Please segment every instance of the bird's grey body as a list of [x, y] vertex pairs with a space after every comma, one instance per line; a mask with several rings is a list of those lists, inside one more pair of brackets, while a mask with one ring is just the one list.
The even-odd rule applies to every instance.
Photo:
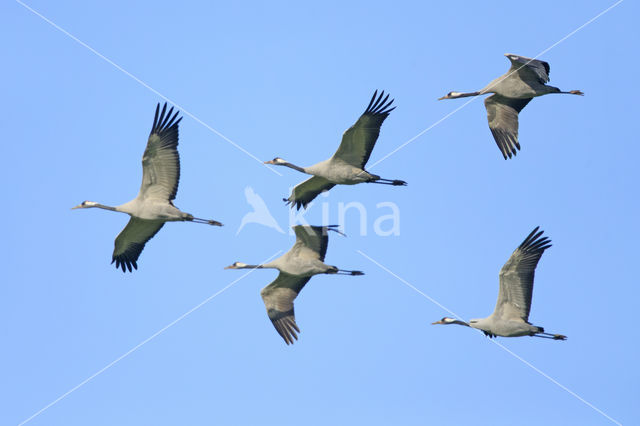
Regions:
[[119, 206], [116, 206], [115, 211], [122, 212], [137, 218], [152, 221], [168, 222], [169, 221], [187, 221], [194, 217], [193, 216], [180, 210], [171, 204], [164, 202], [161, 200], [152, 199], [142, 202], [137, 198]]
[[[548, 72], [544, 66], [545, 62], [519, 56], [515, 60], [510, 57], [515, 55], [507, 54], [512, 64], [508, 72], [490, 82], [486, 87], [479, 91], [482, 94], [493, 93], [507, 98], [524, 99], [528, 99], [552, 93], [560, 93], [561, 89], [544, 84], [549, 81]], [[532, 70], [526, 63], [530, 61], [535, 66], [541, 67], [539, 71]]]
[[261, 295], [269, 316], [275, 328], [287, 344], [292, 344], [300, 331], [295, 321], [294, 309], [293, 304], [294, 300], [312, 276], [320, 274], [364, 275], [359, 271], [342, 270], [336, 267], [325, 264], [324, 260], [328, 244], [328, 231], [340, 232], [333, 226], [318, 226], [298, 225], [293, 227], [296, 235], [296, 243], [288, 252], [273, 261], [259, 265], [252, 265], [236, 262], [224, 269], [277, 269], [280, 273], [276, 279], [261, 290]]
[[399, 180], [384, 179], [377, 175], [372, 174], [364, 170], [366, 164], [375, 145], [383, 122], [395, 107], [391, 107], [393, 100], [388, 101], [389, 95], [383, 98], [384, 91], [378, 95], [376, 90], [367, 108], [355, 124], [345, 131], [339, 148], [332, 157], [308, 167], [300, 167], [290, 163], [278, 157], [264, 163], [285, 166], [313, 176], [295, 187], [286, 202], [297, 209], [304, 208], [319, 194], [332, 188], [337, 184], [346, 185], [353, 185], [366, 182], [399, 186], [405, 186], [406, 182]]
[[535, 97], [556, 93], [582, 95], [582, 91], [576, 90], [565, 92], [556, 87], [550, 86], [546, 84], [549, 80], [550, 65], [546, 62], [511, 54], [504, 54], [511, 61], [511, 66], [507, 73], [495, 79], [480, 91], [467, 93], [451, 92], [439, 99], [450, 99], [494, 93], [485, 99], [485, 105], [490, 129], [499, 148], [505, 159], [510, 158], [515, 155], [520, 148], [518, 137], [518, 113]]
[[311, 166], [304, 168], [306, 174], [313, 175], [325, 179], [329, 182], [334, 184], [351, 185], [378, 180], [381, 177], [369, 173], [360, 168], [347, 163], [338, 158], [331, 158], [315, 164]]
[[320, 274], [337, 272], [337, 268], [326, 264], [311, 250], [300, 244], [296, 243], [291, 250], [273, 261], [263, 264], [261, 268], [271, 269], [275, 269], [288, 274], [303, 277], [310, 277], [314, 275]]
[[483, 331], [487, 335], [492, 337], [496, 336], [509, 337], [531, 336], [545, 331], [541, 327], [535, 326], [521, 319], [509, 320], [505, 320], [498, 316], [495, 318], [493, 314], [488, 318], [469, 320], [469, 326]]
[[546, 237], [542, 237], [543, 231], [538, 232], [537, 226], [525, 239], [513, 253], [500, 271], [500, 287], [498, 297], [494, 311], [489, 317], [480, 319], [471, 319], [469, 323], [451, 318], [445, 317], [432, 324], [458, 324], [482, 330], [489, 337], [501, 336], [506, 337], [532, 336], [563, 340], [567, 338], [562, 335], [545, 333], [543, 328], [529, 323], [528, 319], [531, 306], [535, 269], [539, 260], [546, 249], [551, 247], [550, 240]]
[[161, 229], [165, 222], [186, 221], [222, 226], [220, 222], [197, 218], [176, 208], [173, 203], [177, 193], [180, 175], [179, 154], [177, 150], [178, 142], [178, 126], [181, 118], [177, 119], [178, 111], [173, 115], [173, 107], [167, 112], [166, 102], [161, 112], [159, 103], [156, 109], [153, 125], [142, 160], [143, 172], [142, 183], [137, 197], [126, 203], [113, 207], [90, 201], [86, 201], [73, 208], [99, 208], [128, 214], [131, 218], [127, 225], [116, 238], [112, 261], [123, 271], [137, 269], [137, 261], [146, 243]]

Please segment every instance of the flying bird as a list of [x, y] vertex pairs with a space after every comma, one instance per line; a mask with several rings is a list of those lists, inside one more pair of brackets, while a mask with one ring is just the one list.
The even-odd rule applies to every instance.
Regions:
[[322, 274], [364, 275], [361, 271], [344, 270], [325, 264], [324, 260], [328, 244], [328, 231], [340, 232], [334, 228], [338, 225], [322, 226], [297, 225], [293, 227], [296, 235], [296, 242], [290, 250], [279, 258], [265, 264], [257, 265], [249, 265], [238, 261], [224, 269], [278, 269], [280, 273], [276, 279], [261, 290], [261, 296], [266, 307], [267, 313], [275, 328], [287, 345], [294, 343], [300, 330], [295, 321], [293, 302], [303, 288], [313, 275]]
[[319, 194], [332, 188], [337, 184], [352, 185], [364, 182], [400, 186], [406, 186], [406, 181], [385, 179], [377, 175], [371, 174], [364, 169], [378, 138], [381, 125], [395, 107], [391, 108], [392, 100], [387, 102], [389, 95], [383, 98], [384, 90], [378, 95], [376, 90], [367, 108], [354, 125], [344, 132], [340, 146], [331, 158], [308, 167], [300, 167], [290, 163], [279, 157], [264, 163], [269, 164], [289, 167], [300, 172], [313, 175], [313, 177], [297, 185], [288, 199], [282, 199], [296, 209], [304, 208]]
[[157, 105], [153, 124], [142, 160], [143, 175], [141, 187], [136, 198], [124, 204], [113, 207], [90, 201], [85, 201], [71, 209], [88, 208], [99, 208], [128, 214], [131, 218], [126, 226], [117, 237], [111, 263], [115, 263], [117, 268], [121, 268], [123, 272], [132, 272], [132, 268], [137, 269], [137, 261], [145, 245], [163, 226], [166, 221], [187, 221], [218, 226], [223, 226], [219, 221], [197, 218], [176, 208], [173, 203], [177, 193], [180, 174], [180, 166], [178, 149], [178, 125], [182, 118], [177, 118], [178, 112], [172, 115], [173, 107], [167, 112], [166, 102], [160, 112], [160, 104]]
[[531, 336], [560, 340], [567, 340], [565, 335], [544, 333], [544, 328], [532, 325], [528, 321], [531, 305], [535, 268], [545, 250], [551, 246], [549, 238], [545, 236], [541, 238], [543, 231], [538, 232], [539, 227], [536, 227], [525, 239], [513, 253], [502, 268], [499, 275], [500, 285], [497, 303], [494, 312], [487, 318], [471, 320], [467, 323], [447, 316], [431, 324], [457, 324], [482, 330], [486, 336], [493, 337], [497, 336], [508, 337]]
[[557, 93], [563, 94], [584, 95], [580, 90], [562, 91], [558, 88], [544, 84], [549, 81], [550, 66], [547, 62], [507, 53], [505, 56], [511, 61], [511, 66], [508, 72], [490, 83], [480, 91], [467, 93], [450, 92], [438, 100], [451, 99], [481, 95], [489, 93], [494, 93], [485, 99], [484, 103], [486, 108], [489, 126], [493, 136], [505, 160], [514, 156], [520, 148], [518, 137], [518, 113], [535, 97]]

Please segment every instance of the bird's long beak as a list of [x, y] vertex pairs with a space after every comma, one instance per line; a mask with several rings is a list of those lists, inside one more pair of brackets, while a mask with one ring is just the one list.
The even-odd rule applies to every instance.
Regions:
[[82, 208], [82, 204], [81, 204], [79, 205], [78, 205], [74, 207], [70, 208], [73, 210], [73, 209], [77, 209]]
[[440, 320], [437, 321], [430, 324], [432, 325], [441, 324], [442, 324], [444, 323]]
[[228, 269], [236, 269], [236, 266], [234, 265], [230, 265], [224, 268], [225, 270]]
[[270, 161], [265, 161], [264, 164], [276, 164], [272, 161], [274, 160], [268, 160]]
[[439, 100], [448, 99], [447, 95], [444, 96], [439, 98], [437, 99]]

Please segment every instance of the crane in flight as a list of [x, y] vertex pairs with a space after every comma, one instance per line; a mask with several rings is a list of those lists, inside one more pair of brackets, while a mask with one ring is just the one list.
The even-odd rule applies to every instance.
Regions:
[[544, 251], [551, 246], [549, 238], [545, 236], [541, 238], [543, 231], [538, 232], [539, 227], [536, 227], [512, 254], [500, 271], [499, 277], [500, 285], [497, 303], [494, 312], [487, 318], [470, 320], [469, 323], [452, 318], [446, 317], [431, 324], [456, 324], [482, 330], [486, 336], [491, 337], [499, 336], [506, 337], [532, 336], [558, 340], [566, 340], [566, 336], [558, 334], [552, 334], [544, 332], [544, 328], [530, 324], [528, 320], [531, 306], [535, 268]]
[[314, 176], [297, 185], [288, 199], [282, 199], [296, 209], [305, 208], [317, 195], [332, 188], [337, 184], [348, 185], [353, 185], [365, 182], [398, 186], [406, 186], [407, 182], [400, 180], [384, 179], [377, 175], [371, 174], [364, 169], [379, 136], [381, 125], [395, 107], [391, 108], [392, 100], [388, 101], [389, 95], [383, 98], [384, 90], [378, 95], [376, 90], [367, 108], [354, 125], [344, 132], [340, 146], [331, 158], [308, 167], [300, 167], [286, 161], [279, 156], [264, 163], [269, 164], [283, 166]]
[[180, 165], [178, 149], [178, 125], [182, 118], [177, 119], [178, 111], [173, 114], [173, 107], [167, 112], [166, 102], [160, 112], [160, 104], [157, 105], [153, 124], [142, 160], [143, 175], [141, 187], [136, 198], [120, 206], [109, 206], [91, 201], [85, 201], [71, 209], [92, 208], [99, 208], [128, 214], [131, 218], [126, 226], [117, 237], [111, 263], [115, 263], [124, 272], [137, 268], [137, 261], [145, 245], [163, 226], [165, 222], [176, 221], [187, 221], [218, 226], [223, 226], [217, 221], [197, 218], [176, 208], [173, 203], [177, 193], [180, 175]]
[[507, 53], [505, 56], [511, 61], [511, 66], [507, 73], [493, 81], [480, 91], [467, 93], [450, 92], [438, 100], [453, 99], [494, 93], [484, 101], [487, 112], [488, 123], [493, 136], [505, 160], [514, 156], [520, 148], [518, 137], [518, 115], [527, 104], [535, 97], [551, 94], [562, 94], [585, 95], [580, 90], [562, 91], [558, 88], [546, 84], [549, 80], [550, 66], [547, 62]]
[[292, 248], [282, 256], [270, 262], [259, 265], [251, 265], [239, 262], [235, 262], [224, 269], [279, 269], [279, 275], [274, 281], [261, 290], [261, 296], [266, 307], [267, 313], [275, 328], [287, 345], [294, 343], [300, 330], [296, 323], [294, 313], [294, 300], [312, 276], [319, 274], [363, 275], [362, 271], [344, 270], [325, 264], [324, 260], [328, 244], [328, 231], [341, 232], [336, 229], [337, 225], [321, 226], [298, 225], [293, 227], [296, 237], [296, 241]]

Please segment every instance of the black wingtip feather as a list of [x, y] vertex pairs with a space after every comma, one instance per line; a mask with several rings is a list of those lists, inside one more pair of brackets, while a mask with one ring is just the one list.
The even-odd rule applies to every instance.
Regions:
[[547, 249], [552, 246], [550, 238], [546, 236], [542, 237], [544, 231], [540, 230], [539, 232], [539, 225], [531, 231], [531, 232], [520, 245], [518, 248], [524, 252], [543, 252]]
[[284, 201], [286, 205], [291, 206], [292, 210], [294, 207], [296, 210], [300, 210], [302, 208], [306, 209], [307, 205], [311, 202], [306, 202], [299, 200], [294, 200], [283, 198], [283, 202]]
[[397, 107], [388, 108], [394, 103], [394, 99], [388, 100], [390, 94], [388, 94], [383, 98], [384, 94], [385, 94], [384, 90], [379, 93], [379, 96], [377, 90], [376, 90], [369, 104], [365, 110], [363, 114], [380, 115], [387, 115]]
[[516, 156], [519, 149], [520, 151], [520, 145], [516, 137], [505, 131], [501, 129], [497, 128], [490, 128], [490, 129], [495, 141], [499, 148], [505, 160]]
[[180, 112], [176, 110], [174, 114], [174, 107], [171, 107], [167, 113], [167, 103], [165, 102], [161, 111], [160, 110], [160, 103], [157, 104], [156, 110], [154, 118], [154, 122], [150, 134], [158, 134], [164, 131], [172, 128], [178, 125], [183, 117], [177, 118]]
[[377, 94], [377, 89], [376, 89], [371, 99], [369, 104], [365, 110], [365, 113], [370, 110], [370, 109], [373, 104]]
[[159, 114], [160, 107], [160, 103], [157, 103], [157, 105], [155, 113], [154, 120], [152, 128], [152, 133], [154, 128], [155, 129], [156, 128]]
[[283, 339], [287, 345], [293, 344], [298, 338], [297, 333], [300, 333], [300, 330], [296, 324], [294, 319], [284, 317], [279, 319], [272, 321], [275, 328], [278, 333]]
[[136, 260], [132, 260], [123, 256], [119, 256], [117, 257], [113, 257], [111, 264], [115, 264], [116, 269], [121, 269], [124, 274], [128, 271], [131, 272], [138, 269], [137, 262]]

